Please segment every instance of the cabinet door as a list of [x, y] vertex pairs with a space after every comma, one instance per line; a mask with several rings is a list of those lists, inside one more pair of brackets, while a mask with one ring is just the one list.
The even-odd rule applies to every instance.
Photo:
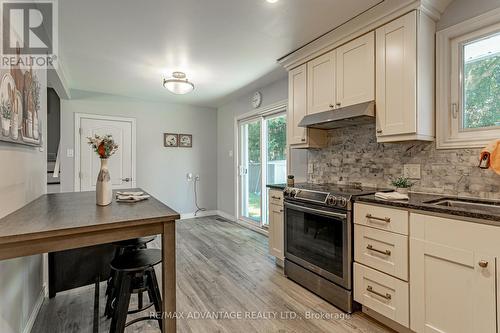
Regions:
[[307, 86], [307, 98], [308, 102], [307, 113], [310, 114], [329, 110], [335, 108], [335, 56], [336, 52], [335, 50], [310, 61], [307, 65], [307, 75], [308, 79]]
[[342, 107], [357, 104], [374, 100], [375, 96], [375, 40], [374, 31], [338, 48], [336, 54], [336, 86], [337, 90], [336, 99], [336, 107]]
[[376, 85], [377, 135], [381, 136], [416, 133], [416, 51], [416, 12], [412, 12], [376, 30]]
[[284, 222], [283, 207], [275, 204], [270, 204], [269, 207], [270, 211], [269, 212], [269, 253], [279, 259], [284, 261]]
[[496, 332], [496, 291], [495, 287], [496, 257], [463, 249], [455, 248], [427, 241], [411, 238], [410, 243], [411, 260], [410, 265], [410, 291], [411, 329], [418, 333], [465, 333], [474, 332], [491, 333]]
[[298, 125], [302, 119], [306, 114], [307, 106], [307, 87], [306, 89], [307, 81], [307, 65], [305, 64], [294, 69], [289, 72], [289, 104], [287, 120], [288, 134], [288, 144], [292, 145], [297, 144], [302, 144], [306, 143], [306, 129], [302, 127], [298, 127]]

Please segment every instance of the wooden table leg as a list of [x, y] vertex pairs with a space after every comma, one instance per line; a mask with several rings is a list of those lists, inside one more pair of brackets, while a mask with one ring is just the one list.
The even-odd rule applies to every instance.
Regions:
[[163, 313], [164, 317], [163, 324], [163, 333], [171, 333], [176, 332], [176, 320], [175, 316], [176, 308], [176, 254], [175, 231], [175, 221], [164, 223], [162, 238], [162, 291]]

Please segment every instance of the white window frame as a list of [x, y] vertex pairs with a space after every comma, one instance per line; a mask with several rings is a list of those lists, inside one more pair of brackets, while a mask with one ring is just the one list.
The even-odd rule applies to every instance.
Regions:
[[462, 107], [462, 44], [496, 33], [500, 32], [500, 8], [445, 29], [437, 33], [437, 99], [436, 103], [437, 111], [436, 133], [437, 137], [437, 149], [467, 148], [477, 148], [486, 146], [489, 141], [500, 138], [500, 127], [473, 129], [461, 129], [461, 123], [463, 114]]

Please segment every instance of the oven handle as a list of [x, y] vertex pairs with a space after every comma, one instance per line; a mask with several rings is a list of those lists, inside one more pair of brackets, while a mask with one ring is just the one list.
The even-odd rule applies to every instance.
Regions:
[[284, 204], [286, 208], [287, 207], [303, 212], [317, 214], [334, 217], [345, 219], [347, 219], [347, 214], [338, 213], [316, 209], [304, 207], [302, 206], [292, 204], [285, 202]]

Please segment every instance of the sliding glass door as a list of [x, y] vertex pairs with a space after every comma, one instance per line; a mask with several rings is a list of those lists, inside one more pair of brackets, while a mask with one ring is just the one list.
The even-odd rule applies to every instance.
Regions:
[[239, 133], [239, 187], [239, 214], [241, 219], [254, 223], [261, 227], [267, 227], [268, 223], [267, 207], [268, 197], [267, 184], [286, 183], [286, 115], [282, 112], [269, 115], [261, 115], [240, 121], [238, 125]]

